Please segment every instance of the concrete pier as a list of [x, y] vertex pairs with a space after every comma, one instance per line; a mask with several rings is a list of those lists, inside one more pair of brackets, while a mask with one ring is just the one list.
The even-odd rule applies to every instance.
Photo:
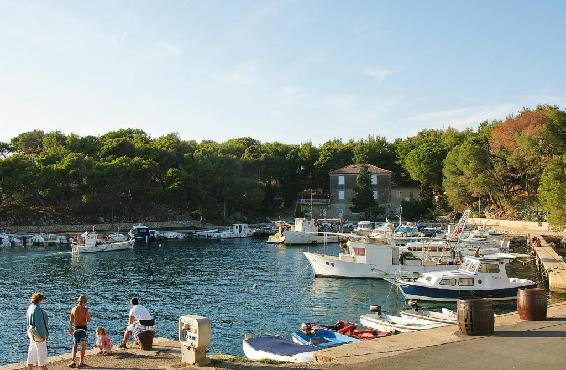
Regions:
[[419, 332], [407, 333], [325, 350], [317, 352], [316, 356], [318, 368], [346, 369], [432, 369], [446, 368], [469, 369], [564, 369], [566, 358], [564, 347], [566, 343], [566, 301], [548, 307], [548, 321], [520, 321], [517, 312], [496, 317], [495, 335], [484, 337], [473, 337], [461, 335], [456, 325], [448, 326]]
[[[395, 369], [423, 369], [456, 368], [460, 370], [476, 369], [565, 369], [566, 357], [564, 350], [566, 343], [566, 301], [548, 306], [548, 321], [521, 321], [517, 313], [506, 314], [495, 318], [495, 335], [474, 337], [461, 335], [456, 325], [449, 326], [418, 332], [406, 333], [319, 351], [316, 356], [317, 362], [310, 364], [280, 364], [253, 362], [231, 356], [213, 355], [214, 361], [205, 369], [271, 369], [290, 368], [313, 369], [354, 369], [363, 370], [378, 369], [382, 370]], [[116, 348], [114, 356], [99, 356], [90, 352], [86, 359], [90, 369], [193, 369], [197, 368], [180, 362], [179, 342], [159, 338], [155, 340], [153, 351], [142, 351], [136, 348], [124, 350]], [[49, 370], [66, 370], [70, 354], [52, 357], [49, 363]], [[3, 365], [0, 370], [10, 370], [21, 369], [24, 364]]]
[[542, 235], [538, 234], [535, 234], [530, 236], [529, 240], [530, 246], [535, 253], [544, 273], [548, 277], [549, 287], [549, 291], [557, 293], [566, 293], [566, 263], [562, 257], [558, 255], [554, 249], [546, 242]]

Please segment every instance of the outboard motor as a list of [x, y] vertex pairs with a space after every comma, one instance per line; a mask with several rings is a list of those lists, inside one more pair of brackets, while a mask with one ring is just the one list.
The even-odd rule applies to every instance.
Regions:
[[381, 315], [382, 311], [382, 309], [380, 305], [370, 305], [369, 310], [371, 311], [369, 312], [374, 312], [380, 315]]

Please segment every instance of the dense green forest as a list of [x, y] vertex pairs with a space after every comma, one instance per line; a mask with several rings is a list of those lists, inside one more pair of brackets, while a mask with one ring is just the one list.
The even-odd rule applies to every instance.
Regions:
[[224, 142], [184, 140], [174, 133], [155, 138], [138, 129], [120, 129], [97, 137], [36, 130], [20, 134], [8, 143], [0, 143], [0, 190], [2, 222], [7, 223], [52, 221], [56, 222], [125, 220], [170, 219], [182, 217], [205, 218], [211, 221], [222, 221], [225, 215], [252, 220], [294, 209], [294, 201], [306, 189], [313, 189], [322, 194], [328, 191], [330, 171], [352, 163], [370, 163], [394, 172], [393, 181], [398, 184], [413, 183], [420, 185], [422, 201], [405, 207], [406, 212], [420, 218], [471, 207], [483, 216], [549, 221], [555, 224], [564, 224], [566, 219], [566, 113], [555, 106], [544, 105], [522, 111], [502, 121], [485, 121], [476, 129], [423, 130], [414, 136], [389, 142], [378, 135], [355, 141], [330, 140], [318, 146], [308, 142], [300, 144], [264, 143], [252, 138], [236, 138]]

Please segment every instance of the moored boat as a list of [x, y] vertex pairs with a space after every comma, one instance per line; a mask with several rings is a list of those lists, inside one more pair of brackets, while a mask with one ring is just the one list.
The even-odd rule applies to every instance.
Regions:
[[428, 310], [414, 309], [404, 310], [400, 312], [401, 317], [410, 317], [414, 318], [421, 319], [448, 324], [457, 324], [457, 314], [453, 311], [449, 310], [443, 307], [441, 312], [430, 311]]
[[314, 361], [314, 354], [319, 348], [309, 345], [301, 345], [284, 339], [280, 337], [270, 336], [259, 336], [257, 337], [247, 338], [243, 340], [243, 350], [246, 357], [252, 360], [260, 361], [261, 360], [270, 360], [283, 362], [304, 363]]
[[415, 281], [398, 280], [397, 282], [405, 298], [409, 299], [429, 301], [456, 301], [460, 298], [466, 297], [485, 298], [496, 300], [511, 300], [516, 299], [517, 289], [536, 287], [536, 283], [528, 279], [508, 278], [505, 267], [512, 256], [502, 257], [487, 257], [466, 257], [463, 263], [457, 271], [427, 272]]
[[390, 315], [375, 313], [360, 316], [360, 324], [382, 331], [396, 331], [402, 333], [407, 332], [411, 332], [435, 328], [447, 325], [446, 323], [439, 322], [435, 322], [419, 318]]
[[350, 240], [347, 244], [347, 250], [335, 256], [309, 252], [303, 252], [317, 277], [369, 278], [389, 278], [401, 276], [418, 276], [424, 272], [452, 270], [458, 267], [452, 260], [435, 261], [431, 259], [424, 259], [410, 258], [400, 255], [399, 247], [389, 244], [385, 241], [373, 240], [366, 240], [356, 241]]
[[131, 240], [116, 242], [109, 239], [107, 237], [103, 238], [99, 238], [98, 234], [94, 232], [86, 232], [81, 235], [79, 239], [79, 243], [72, 243], [72, 252], [80, 254], [81, 253], [90, 253], [105, 252], [129, 249], [133, 247], [134, 241], [133, 239]]

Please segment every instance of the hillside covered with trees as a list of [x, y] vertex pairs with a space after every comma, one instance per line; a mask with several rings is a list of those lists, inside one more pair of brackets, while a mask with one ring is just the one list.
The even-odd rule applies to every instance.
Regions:
[[516, 219], [547, 220], [557, 225], [566, 223], [566, 112], [554, 106], [545, 105], [523, 111], [502, 121], [483, 122], [477, 129], [423, 130], [414, 136], [389, 142], [378, 135], [355, 141], [330, 140], [317, 147], [309, 142], [300, 144], [264, 143], [252, 138], [236, 138], [224, 142], [184, 140], [174, 133], [155, 138], [138, 129], [120, 129], [97, 137], [36, 130], [20, 134], [8, 143], [0, 143], [0, 198], [3, 223], [21, 223], [117, 220], [132, 221], [152, 219], [201, 218], [221, 223], [225, 214], [252, 220], [294, 208], [294, 202], [304, 189], [315, 189], [320, 193], [328, 192], [330, 171], [352, 163], [370, 163], [394, 172], [393, 181], [398, 184], [415, 183], [420, 184], [422, 202], [406, 206], [420, 210], [414, 217], [427, 217], [444, 212], [459, 211], [469, 207], [484, 215]]

